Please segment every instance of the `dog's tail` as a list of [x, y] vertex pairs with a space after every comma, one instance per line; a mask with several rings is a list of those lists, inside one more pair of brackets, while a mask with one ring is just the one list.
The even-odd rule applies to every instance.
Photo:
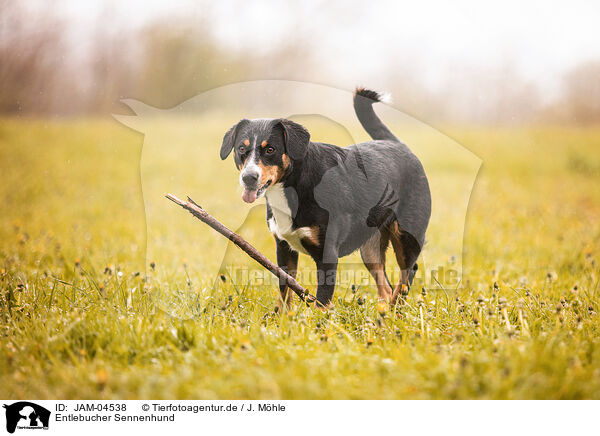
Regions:
[[374, 140], [389, 140], [398, 141], [398, 139], [383, 123], [374, 111], [372, 105], [374, 103], [382, 101], [383, 97], [380, 93], [363, 88], [356, 88], [354, 95], [354, 108], [357, 116], [364, 129], [365, 129]]

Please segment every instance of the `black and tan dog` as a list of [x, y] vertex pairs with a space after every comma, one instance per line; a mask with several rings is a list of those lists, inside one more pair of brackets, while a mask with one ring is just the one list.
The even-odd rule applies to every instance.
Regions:
[[[394, 304], [408, 289], [416, 272], [416, 262], [425, 241], [425, 232], [430, 218], [431, 202], [428, 182], [420, 161], [381, 121], [373, 111], [372, 104], [381, 100], [379, 93], [360, 88], [354, 94], [354, 106], [358, 119], [373, 140], [343, 148], [310, 140], [309, 132], [301, 125], [286, 119], [242, 119], [225, 134], [219, 156], [224, 160], [233, 150], [235, 163], [240, 172], [240, 182], [243, 188], [242, 199], [249, 204], [265, 194], [267, 202], [267, 223], [277, 245], [277, 263], [295, 277], [299, 252], [309, 254], [317, 264], [317, 299], [324, 306], [331, 302], [336, 281], [338, 259], [359, 249], [364, 263], [376, 281], [379, 297]], [[391, 242], [402, 273], [400, 282], [393, 290], [385, 271], [385, 251]], [[282, 300], [289, 303], [292, 293], [280, 284]]]

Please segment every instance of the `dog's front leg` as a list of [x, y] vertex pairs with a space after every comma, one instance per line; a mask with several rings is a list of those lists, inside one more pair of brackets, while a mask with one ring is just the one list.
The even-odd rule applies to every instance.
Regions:
[[[331, 302], [335, 288], [336, 282], [338, 262], [336, 258], [334, 262], [324, 262], [321, 260], [316, 260], [318, 285], [316, 297], [319, 306], [323, 307], [327, 307]], [[331, 258], [327, 259], [331, 261]]]
[[343, 227], [341, 222], [337, 221], [333, 221], [326, 228], [324, 244], [316, 249], [313, 253], [309, 252], [315, 261], [317, 269], [317, 292], [316, 296], [318, 306], [323, 307], [327, 307], [331, 302], [335, 288], [337, 276], [337, 270], [339, 255], [338, 247], [336, 243], [340, 229]]
[[[294, 278], [296, 278], [299, 253], [293, 250], [285, 240], [280, 240], [275, 236], [277, 262], [278, 266]], [[290, 307], [293, 297], [293, 292], [289, 291], [285, 280], [281, 279], [279, 281], [279, 286], [281, 297], [278, 302], [277, 306], [278, 310], [282, 309], [284, 305], [288, 308]]]

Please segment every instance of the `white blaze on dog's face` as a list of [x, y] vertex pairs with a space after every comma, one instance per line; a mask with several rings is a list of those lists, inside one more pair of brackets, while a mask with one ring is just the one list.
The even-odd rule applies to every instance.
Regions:
[[[263, 195], [268, 188], [281, 181], [291, 165], [290, 151], [296, 155], [302, 157], [308, 144], [309, 135], [302, 126], [287, 120], [272, 120], [258, 119], [256, 120], [243, 120], [233, 127], [226, 133], [221, 150], [221, 158], [225, 158], [233, 149], [235, 163], [240, 172], [239, 180], [243, 189], [242, 200], [248, 203], [252, 203]], [[299, 142], [293, 134], [292, 141], [287, 141], [291, 135], [286, 132], [287, 129], [294, 129], [303, 133]]]
[[243, 189], [242, 198], [245, 202], [250, 203], [254, 202], [256, 199], [259, 187], [262, 180], [262, 168], [258, 165], [259, 157], [260, 157], [256, 146], [257, 137], [255, 136], [252, 142], [248, 139], [244, 139], [236, 148], [236, 155], [239, 155], [239, 160], [243, 162], [241, 166], [239, 181]]

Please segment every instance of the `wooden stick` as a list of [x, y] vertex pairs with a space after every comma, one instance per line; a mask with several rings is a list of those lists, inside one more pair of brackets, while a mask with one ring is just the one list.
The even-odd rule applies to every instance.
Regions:
[[209, 214], [199, 205], [189, 197], [184, 201], [171, 194], [165, 194], [167, 198], [187, 210], [193, 215], [230, 240], [245, 252], [252, 258], [280, 279], [284, 280], [289, 288], [295, 292], [302, 300], [311, 303], [315, 302], [316, 298], [312, 295], [296, 281], [293, 277], [288, 274], [281, 268], [272, 262], [255, 248], [240, 236], [225, 226]]

